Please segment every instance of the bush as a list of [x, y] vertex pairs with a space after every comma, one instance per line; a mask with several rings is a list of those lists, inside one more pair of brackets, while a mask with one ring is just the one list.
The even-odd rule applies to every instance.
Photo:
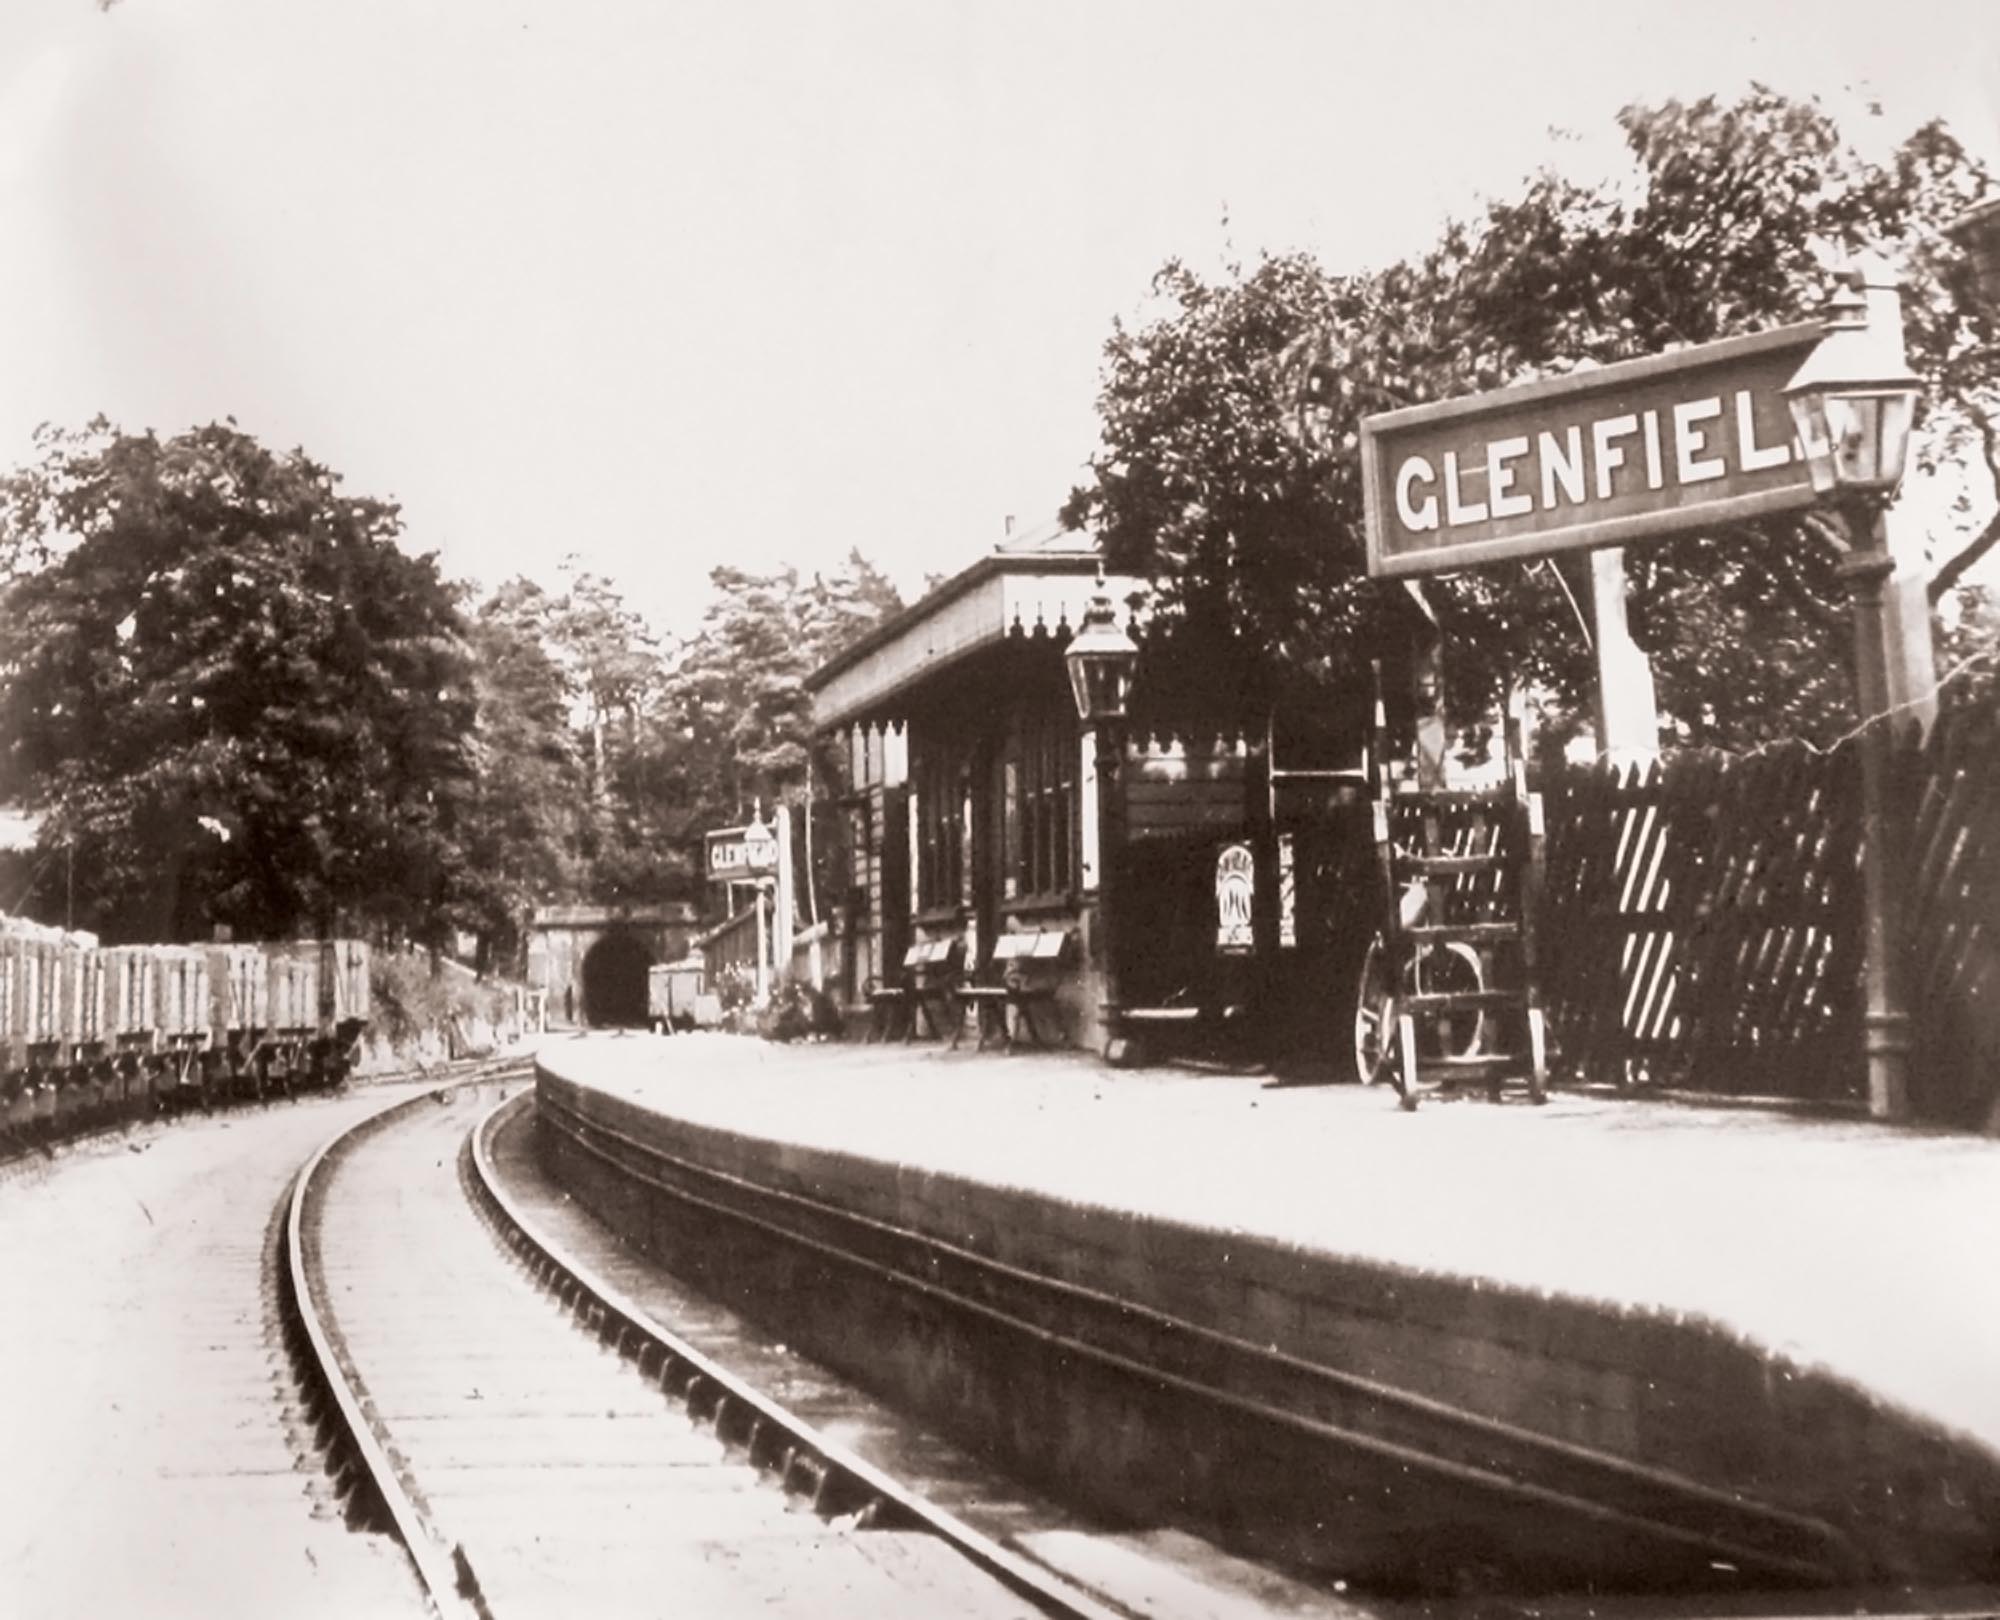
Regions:
[[786, 1042], [812, 1037], [823, 1038], [840, 1032], [841, 1022], [837, 1007], [825, 993], [802, 983], [788, 982], [780, 987], [758, 1021], [758, 1031], [765, 1039]]
[[495, 981], [480, 981], [470, 970], [455, 962], [420, 952], [377, 950], [371, 954], [371, 1040], [392, 1051], [408, 1054], [420, 1049], [438, 1049], [448, 1056], [475, 1054], [492, 1048], [502, 1039], [516, 1039], [514, 987]]

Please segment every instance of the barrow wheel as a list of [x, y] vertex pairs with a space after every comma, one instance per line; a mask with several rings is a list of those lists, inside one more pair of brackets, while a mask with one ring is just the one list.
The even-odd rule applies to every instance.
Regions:
[[1380, 934], [1372, 938], [1363, 959], [1356, 984], [1352, 1052], [1354, 1078], [1362, 1085], [1372, 1085], [1381, 1080], [1395, 1061], [1396, 983], [1390, 971], [1388, 949]]
[[[1404, 972], [1405, 987], [1426, 994], [1473, 994], [1485, 989], [1485, 973], [1476, 951], [1464, 942], [1424, 945]], [[1485, 1047], [1486, 1014], [1475, 1012], [1447, 1014], [1427, 1021], [1429, 1027], [1419, 1031], [1419, 1056], [1425, 1058], [1477, 1058]]]
[[[1413, 993], [1471, 993], [1484, 989], [1484, 972], [1476, 951], [1462, 942], [1426, 945], [1412, 955], [1392, 974], [1390, 949], [1378, 934], [1367, 948], [1356, 983], [1352, 1046], [1354, 1078], [1365, 1086], [1399, 1073], [1400, 1058], [1397, 1025], [1402, 996]], [[1464, 1058], [1478, 1056], [1484, 1045], [1485, 1017], [1478, 1014], [1461, 1014], [1434, 1021], [1418, 1036], [1420, 1058]]]

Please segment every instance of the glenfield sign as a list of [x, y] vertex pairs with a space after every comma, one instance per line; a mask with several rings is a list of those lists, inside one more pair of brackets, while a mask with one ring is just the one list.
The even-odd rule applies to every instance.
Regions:
[[705, 835], [707, 878], [711, 881], [729, 881], [746, 882], [769, 875], [776, 865], [776, 838], [767, 832], [761, 839], [751, 840], [748, 827], [713, 830]]
[[1805, 509], [1813, 494], [1782, 391], [1822, 335], [1819, 323], [1809, 323], [1363, 419], [1361, 431], [1369, 573], [1375, 577], [1431, 574], [1510, 558], [1613, 545]]

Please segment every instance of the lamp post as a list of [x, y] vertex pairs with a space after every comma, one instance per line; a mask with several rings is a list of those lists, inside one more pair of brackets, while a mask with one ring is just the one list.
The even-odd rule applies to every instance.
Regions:
[[755, 1005], [761, 1008], [768, 1004], [770, 989], [769, 964], [769, 928], [766, 915], [766, 897], [770, 876], [777, 864], [777, 839], [773, 829], [762, 820], [760, 805], [744, 834], [745, 864], [753, 875], [755, 884], [756, 940]]
[[1094, 732], [1098, 839], [1096, 932], [1100, 943], [1102, 1004], [1106, 1027], [1106, 1056], [1116, 1061], [1122, 1054], [1116, 1028], [1120, 1007], [1114, 927], [1115, 861], [1124, 841], [1125, 803], [1119, 778], [1123, 728], [1139, 651], [1130, 637], [1118, 628], [1101, 569], [1080, 629], [1063, 655], [1079, 717]]
[[1887, 804], [1892, 738], [1884, 719], [1894, 706], [1892, 660], [1905, 655], [1885, 610], [1884, 586], [1894, 568], [1884, 518], [1902, 476], [1921, 382], [1909, 371], [1899, 334], [1870, 324], [1867, 300], [1859, 288], [1844, 282], [1829, 306], [1823, 337], [1784, 390], [1815, 494], [1843, 515], [1848, 538], [1838, 565], [1852, 614], [1857, 702], [1864, 725], [1861, 737], [1864, 938], [1865, 1045], [1870, 1113], [1881, 1119], [1907, 1115], [1910, 1020], [1904, 978], [1901, 848]]

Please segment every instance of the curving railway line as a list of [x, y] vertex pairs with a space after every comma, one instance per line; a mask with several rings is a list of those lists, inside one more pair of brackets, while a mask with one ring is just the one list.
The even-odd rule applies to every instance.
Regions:
[[415, 1620], [424, 1610], [398, 1552], [382, 1538], [351, 1533], [302, 1409], [280, 1326], [276, 1202], [302, 1159], [330, 1132], [413, 1088], [372, 1086], [341, 1096], [243, 1110], [76, 1144], [0, 1167], [0, 1434], [9, 1464], [0, 1471], [0, 1614], [30, 1620], [280, 1615], [329, 1620]]
[[458, 1085], [401, 1104], [342, 1134], [315, 1154], [290, 1191], [284, 1219], [295, 1341], [309, 1357], [352, 1504], [403, 1541], [431, 1603], [442, 1615], [831, 1614], [1109, 1617], [1119, 1612], [1020, 1557], [854, 1454], [646, 1315], [542, 1232], [494, 1177], [490, 1148], [501, 1081]]
[[[0, 1180], [0, 1298], [33, 1306], [0, 1344], [10, 1443], [39, 1464], [0, 1477], [0, 1612], [25, 1614], [475, 1616], [686, 1614], [1061, 1616], [1337, 1616], [1603, 1612], [1602, 1602], [1391, 1602], [1305, 1586], [1172, 1531], [1096, 1526], [1052, 1505], [764, 1337], [626, 1248], [541, 1172], [525, 1063], [465, 1070], [443, 1087], [378, 1090], [73, 1149], [52, 1169], [18, 1165]], [[1698, 1599], [1630, 1609], [1657, 1615], [1711, 1612]], [[1800, 1612], [1810, 1595], [1774, 1595], [1765, 1613]]]

